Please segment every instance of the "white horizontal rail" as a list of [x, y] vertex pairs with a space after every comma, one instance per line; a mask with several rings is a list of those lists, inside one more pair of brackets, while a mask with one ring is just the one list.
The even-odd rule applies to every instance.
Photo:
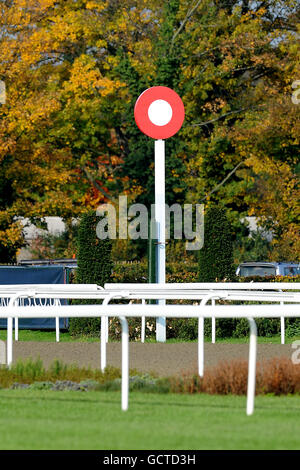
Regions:
[[57, 292], [64, 291], [72, 292], [74, 291], [91, 292], [104, 290], [103, 287], [96, 284], [11, 284], [7, 285], [0, 285], [0, 294], [3, 291], [12, 292], [16, 292], [30, 290], [50, 292], [55, 291], [59, 291]]
[[[149, 295], [149, 299], [153, 295], [163, 295], [167, 294], [180, 295], [205, 295], [212, 292], [227, 291], [246, 291], [250, 295], [251, 291], [264, 291], [260, 294], [268, 293], [266, 291], [287, 290], [291, 291], [300, 290], [300, 283], [252, 283], [188, 283], [156, 284], [117, 284], [109, 283], [105, 284], [105, 289], [95, 284], [54, 284], [42, 284], [4, 285], [0, 285], [0, 296], [4, 298], [6, 294], [19, 294], [21, 291], [25, 293], [30, 293], [30, 295], [39, 296], [47, 298], [56, 296], [62, 298], [78, 298], [82, 295], [86, 298], [104, 298], [111, 293], [116, 293], [123, 297], [125, 292], [132, 298], [141, 298], [140, 295]], [[92, 297], [85, 297], [90, 295]]]
[[0, 297], [8, 299], [12, 296], [17, 294], [19, 298], [54, 299], [100, 299], [110, 298], [112, 295], [114, 299], [133, 299], [137, 300], [146, 299], [163, 299], [174, 300], [178, 299], [187, 300], [199, 300], [209, 295], [211, 298], [220, 299], [252, 301], [291, 301], [300, 302], [300, 292], [279, 292], [275, 291], [271, 292], [253, 291], [224, 291], [218, 290], [214, 291], [210, 290], [197, 291], [193, 290], [189, 291], [169, 290], [152, 292], [139, 290], [138, 292], [110, 290], [100, 291], [92, 293], [91, 292], [75, 291], [66, 292], [60, 291], [46, 292], [30, 290], [26, 291], [6, 292], [0, 292]]
[[[282, 315], [282, 306], [277, 304], [275, 305], [218, 305], [214, 306], [184, 305], [124, 305], [118, 304], [116, 305], [88, 305], [46, 306], [40, 306], [32, 307], [30, 306], [0, 307], [0, 318], [14, 317], [25, 318], [39, 318], [43, 316], [51, 318], [60, 317], [80, 317], [119, 316], [140, 317], [142, 311], [145, 316], [150, 317], [165, 316], [183, 318], [197, 318], [200, 316], [210, 318], [214, 316], [221, 318], [246, 318], [252, 316], [258, 318], [280, 318]], [[285, 317], [295, 317], [300, 316], [300, 304], [285, 304], [284, 309]]]
[[258, 290], [256, 289], [269, 290], [283, 289], [292, 290], [300, 290], [300, 282], [244, 282], [246, 283], [238, 282], [225, 282], [223, 283], [163, 283], [159, 284], [151, 283], [105, 283], [104, 288], [107, 290], [132, 290], [136, 291], [143, 290], [151, 290], [155, 291], [160, 290], [195, 290], [242, 290], [240, 289], [249, 290]]

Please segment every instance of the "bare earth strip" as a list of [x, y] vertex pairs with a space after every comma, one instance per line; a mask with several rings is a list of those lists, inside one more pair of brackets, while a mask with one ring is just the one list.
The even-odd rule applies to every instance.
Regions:
[[[184, 372], [195, 372], [197, 368], [197, 343], [179, 343], [171, 344], [149, 343], [130, 343], [130, 368], [134, 368], [142, 372], [154, 372], [161, 376], [178, 375]], [[46, 367], [55, 359], [59, 359], [66, 363], [95, 368], [100, 367], [100, 343], [79, 343], [29, 342], [14, 342], [13, 354], [15, 361], [20, 358], [41, 358]], [[205, 366], [213, 366], [224, 360], [229, 361], [235, 359], [248, 359], [248, 352], [249, 346], [245, 344], [217, 344], [205, 343]], [[284, 357], [291, 358], [293, 350], [290, 344], [285, 345], [275, 344], [258, 344], [258, 361], [267, 360], [276, 357]], [[121, 343], [107, 343], [107, 364], [117, 367], [121, 367]]]

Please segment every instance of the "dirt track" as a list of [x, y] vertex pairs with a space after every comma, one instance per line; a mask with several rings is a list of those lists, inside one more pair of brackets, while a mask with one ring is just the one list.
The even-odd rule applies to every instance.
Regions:
[[[179, 374], [183, 371], [197, 371], [197, 343], [162, 344], [158, 343], [130, 343], [130, 367], [145, 372], [154, 372], [162, 376]], [[19, 358], [35, 358], [40, 357], [47, 367], [55, 358], [60, 359], [65, 363], [70, 363], [98, 368], [100, 363], [100, 343], [77, 343], [25, 342], [14, 342], [13, 355], [15, 361]], [[248, 344], [217, 344], [205, 343], [205, 366], [212, 366], [223, 360], [242, 359], [248, 359]], [[280, 356], [291, 358], [293, 350], [290, 344], [285, 345], [273, 344], [258, 344], [258, 361]], [[117, 367], [121, 367], [121, 343], [109, 343], [107, 349], [107, 363]]]

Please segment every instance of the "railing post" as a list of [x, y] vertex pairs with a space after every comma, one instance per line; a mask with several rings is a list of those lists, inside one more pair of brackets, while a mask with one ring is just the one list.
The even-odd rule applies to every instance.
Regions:
[[100, 348], [100, 367], [102, 372], [104, 372], [106, 365], [106, 331], [105, 316], [101, 316], [101, 329]]
[[[105, 315], [101, 316], [101, 323], [100, 344], [100, 368], [103, 373], [106, 367], [106, 344], [107, 334], [106, 329], [107, 321]], [[102, 304], [103, 305], [107, 305], [111, 299], [112, 297], [113, 296], [109, 296], [105, 298], [104, 297]]]
[[[282, 315], [280, 318], [280, 322], [281, 338], [281, 344], [285, 344], [285, 319]], [[284, 305], [284, 302], [282, 301], [281, 300], [280, 305]], [[279, 292], [283, 292], [282, 289], [279, 289]]]
[[248, 318], [250, 329], [249, 357], [248, 368], [248, 375], [247, 398], [247, 416], [252, 415], [254, 411], [255, 390], [256, 378], [256, 366], [257, 344], [257, 329], [256, 324], [253, 318]]
[[[55, 320], [56, 337], [56, 342], [59, 342], [60, 340], [60, 332], [59, 317], [56, 317]], [[61, 305], [61, 303], [59, 299], [54, 299], [54, 305], [57, 306]]]
[[122, 331], [122, 373], [121, 396], [121, 406], [123, 411], [128, 411], [129, 391], [129, 338], [128, 323], [126, 318], [122, 316], [123, 317], [119, 317], [121, 323]]
[[198, 362], [199, 376], [203, 378], [204, 372], [204, 317], [200, 316], [198, 320]]
[[[215, 344], [216, 336], [216, 321], [215, 317], [212, 317], [212, 343]], [[212, 306], [215, 306], [215, 299], [212, 299]]]
[[[100, 366], [102, 373], [105, 369], [106, 365], [106, 344], [108, 341], [108, 316], [103, 315], [102, 317], [101, 315], [101, 323], [100, 344]], [[109, 302], [115, 297], [120, 297], [120, 294], [111, 294], [107, 296], [107, 297], [103, 299], [102, 305], [108, 305]]]
[[15, 333], [15, 341], [18, 341], [19, 323], [18, 319], [19, 320], [16, 316], [14, 319]]
[[[198, 318], [198, 372], [200, 377], [203, 377], [204, 373], [204, 318], [203, 316]], [[206, 305], [207, 302], [214, 297], [216, 297], [216, 293], [212, 293], [203, 298], [200, 303], [200, 307]]]
[[[145, 341], [145, 317], [146, 316], [142, 315], [141, 322], [141, 342], [144, 343]], [[145, 299], [142, 299], [142, 305], [145, 305]]]
[[[283, 316], [280, 318], [281, 326], [281, 344], [285, 344], [285, 318]], [[279, 303], [282, 305], [284, 305], [284, 303], [282, 302]]]
[[[13, 318], [8, 316], [7, 321], [7, 363], [8, 367], [10, 367], [12, 363], [13, 359]], [[18, 299], [20, 295], [21, 294], [14, 294], [10, 299], [8, 305], [8, 307], [13, 307]]]

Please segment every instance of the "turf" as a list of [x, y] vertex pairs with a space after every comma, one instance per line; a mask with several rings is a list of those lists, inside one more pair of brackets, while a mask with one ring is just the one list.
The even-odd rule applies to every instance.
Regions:
[[[19, 341], [36, 341], [55, 342], [56, 338], [54, 330], [50, 331], [46, 330], [19, 330]], [[74, 338], [66, 331], [62, 331], [60, 334], [60, 342], [99, 342], [99, 337], [95, 336], [95, 337], [82, 336]], [[249, 343], [249, 336], [242, 338], [217, 338], [215, 342], [219, 343], [238, 344]], [[276, 336], [268, 337], [258, 337], [258, 342], [260, 343], [281, 344], [280, 334]], [[168, 339], [166, 343], [190, 342], [185, 339]], [[6, 329], [0, 329], [0, 340], [6, 340], [7, 336]], [[300, 340], [299, 336], [290, 338], [286, 337], [285, 342], [289, 344], [296, 340]], [[155, 338], [154, 339], [146, 340], [146, 342], [156, 342]], [[211, 338], [206, 337], [204, 341], [211, 342]], [[197, 338], [195, 340], [191, 342], [197, 342]]]
[[116, 392], [64, 392], [13, 390], [0, 390], [0, 449], [68, 449], [72, 450], [91, 449], [129, 449], [172, 450], [185, 449], [299, 449], [299, 428], [300, 396], [275, 397], [267, 396], [257, 396], [254, 416], [245, 416], [245, 397], [232, 396], [153, 394], [131, 393], [129, 410], [123, 413], [120, 408], [120, 394]]

